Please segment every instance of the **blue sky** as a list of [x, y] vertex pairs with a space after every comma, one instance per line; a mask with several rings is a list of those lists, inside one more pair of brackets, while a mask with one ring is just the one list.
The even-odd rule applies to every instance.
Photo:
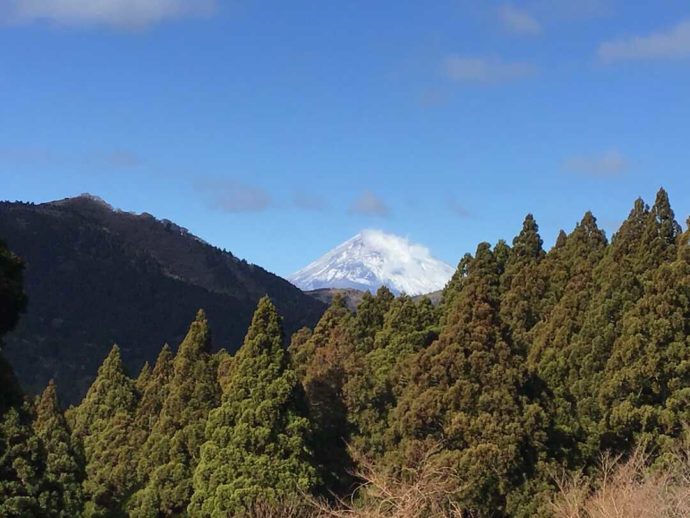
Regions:
[[570, 230], [586, 210], [592, 210], [610, 235], [640, 195], [650, 203], [660, 185], [668, 188], [679, 221], [690, 215], [690, 9], [688, 1], [538, 0], [511, 3], [458, 0], [351, 2], [230, 0], [5, 0], [0, 3], [0, 198], [41, 202], [90, 191], [117, 207], [173, 220], [212, 243], [285, 276], [364, 228], [379, 228], [427, 245], [434, 255], [453, 264], [482, 240], [512, 239], [527, 212], [534, 213], [548, 246], [561, 228]]

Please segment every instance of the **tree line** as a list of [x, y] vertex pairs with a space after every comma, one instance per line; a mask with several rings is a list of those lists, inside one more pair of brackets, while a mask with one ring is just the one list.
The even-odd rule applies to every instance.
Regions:
[[[354, 312], [337, 296], [313, 330], [305, 328], [292, 335], [287, 348], [280, 317], [268, 297], [260, 301], [239, 352], [211, 352], [211, 331], [201, 310], [176, 352], [164, 345], [155, 363], [132, 378], [126, 373], [115, 345], [81, 403], [62, 412], [52, 382], [37, 399], [24, 398], [7, 363], [0, 360], [0, 516], [180, 516], [203, 517], [253, 516], [255, 506], [344, 498], [367, 501], [355, 471], [365, 463], [403, 481], [422, 459], [444, 474], [450, 503], [468, 516], [549, 516], [558, 473], [595, 474], [598, 457], [604, 452], [626, 456], [642, 445], [656, 466], [671, 462], [690, 421], [690, 237], [677, 223], [666, 192], [661, 190], [651, 208], [639, 199], [610, 243], [590, 212], [568, 234], [561, 232], [553, 248], [545, 252], [535, 219], [529, 214], [513, 243], [479, 244], [474, 254], [463, 257], [438, 306], [381, 288], [375, 295], [366, 294]], [[0, 336], [12, 329], [25, 302], [21, 287], [21, 261], [0, 245]]]

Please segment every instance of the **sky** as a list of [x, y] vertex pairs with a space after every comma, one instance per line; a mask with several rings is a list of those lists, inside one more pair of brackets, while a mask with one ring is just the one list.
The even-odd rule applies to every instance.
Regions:
[[89, 192], [117, 207], [173, 220], [209, 242], [285, 277], [364, 228], [382, 229], [428, 246], [435, 256], [453, 265], [481, 241], [513, 240], [526, 214], [533, 212], [548, 248], [561, 228], [570, 231], [588, 209], [593, 212], [610, 237], [640, 195], [651, 204], [658, 189], [665, 186], [681, 223], [690, 215], [690, 4], [685, 0], [531, 0], [513, 3], [460, 0], [409, 1], [111, 0], [0, 0], [0, 199], [44, 202]]

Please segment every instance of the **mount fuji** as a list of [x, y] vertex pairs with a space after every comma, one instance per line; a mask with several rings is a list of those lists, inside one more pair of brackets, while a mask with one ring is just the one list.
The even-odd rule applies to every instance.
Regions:
[[336, 247], [318, 259], [292, 275], [287, 279], [293, 284], [305, 291], [329, 288], [349, 288], [372, 292], [384, 285], [397, 294], [419, 295], [441, 290], [454, 273], [454, 269], [446, 263], [434, 258], [426, 247], [412, 243], [406, 238], [376, 230], [364, 230], [352, 238]]

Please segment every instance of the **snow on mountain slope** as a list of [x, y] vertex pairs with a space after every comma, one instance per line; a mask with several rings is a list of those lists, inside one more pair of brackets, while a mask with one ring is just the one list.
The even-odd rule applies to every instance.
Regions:
[[351, 288], [373, 291], [384, 285], [396, 293], [406, 293], [410, 295], [424, 294], [442, 289], [455, 271], [451, 266], [432, 257], [429, 250], [425, 247], [411, 242], [405, 238], [377, 230], [365, 230], [289, 277], [289, 281], [305, 291], [323, 288]]

